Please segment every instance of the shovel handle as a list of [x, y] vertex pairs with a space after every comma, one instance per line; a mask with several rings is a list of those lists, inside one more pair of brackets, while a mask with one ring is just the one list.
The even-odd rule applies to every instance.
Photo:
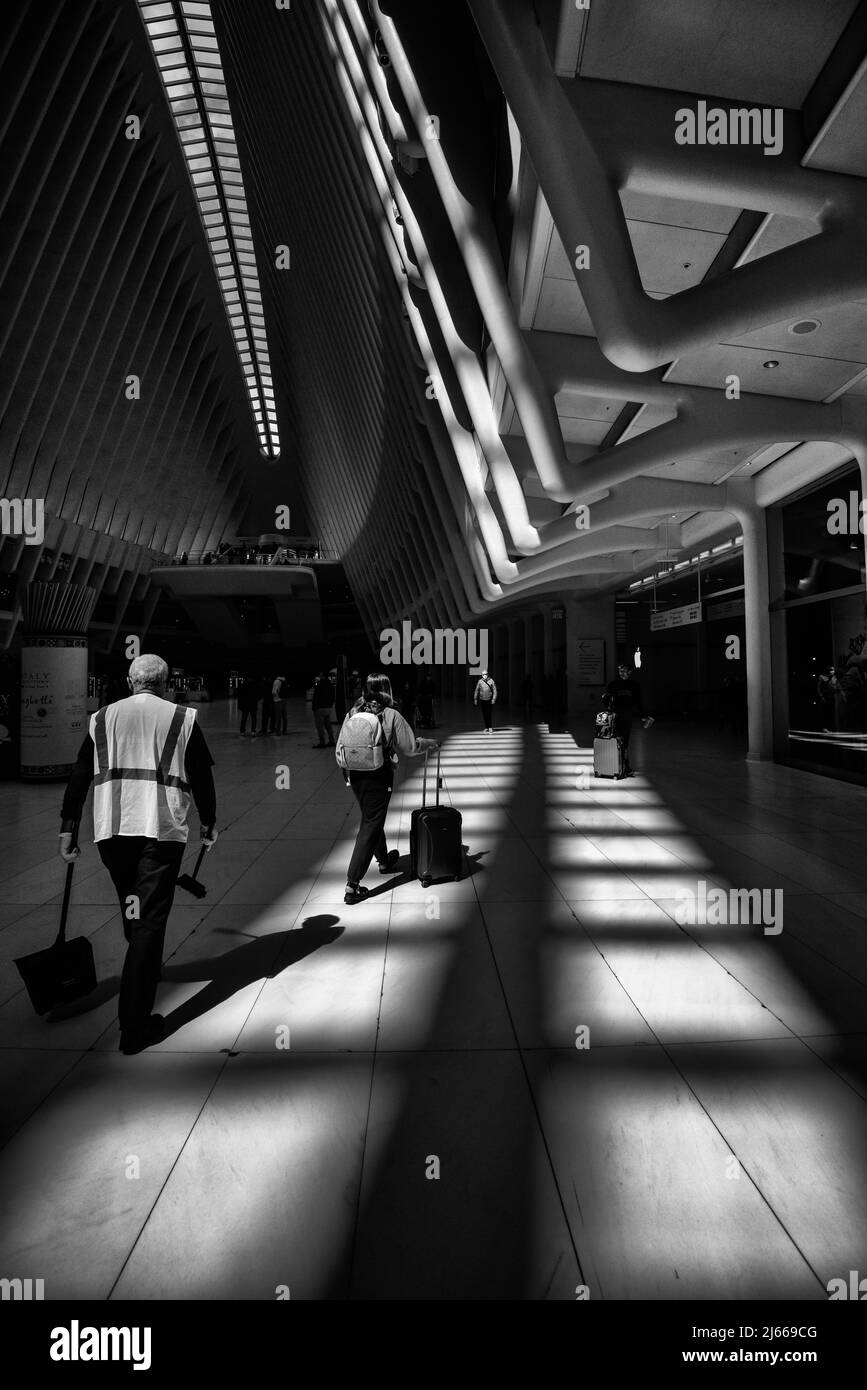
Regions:
[[202, 845], [198, 855], [192, 876], [193, 881], [197, 881], [200, 868], [207, 850], [206, 846]]
[[[67, 865], [58, 933], [54, 945], [61, 945], [65, 940], [66, 927], [75, 862], [71, 861]], [[80, 816], [75, 822], [72, 834], [71, 848], [77, 848], [80, 824]]]
[[74, 868], [74, 861], [67, 864], [59, 927], [55, 945], [61, 945], [65, 940], [66, 925], [69, 906]]

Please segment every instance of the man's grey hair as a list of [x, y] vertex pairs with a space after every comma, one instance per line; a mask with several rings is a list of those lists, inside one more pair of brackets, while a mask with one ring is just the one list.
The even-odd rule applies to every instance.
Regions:
[[128, 677], [135, 690], [153, 691], [164, 689], [167, 683], [169, 672], [167, 664], [163, 659], [154, 654], [142, 654], [133, 660], [129, 668]]

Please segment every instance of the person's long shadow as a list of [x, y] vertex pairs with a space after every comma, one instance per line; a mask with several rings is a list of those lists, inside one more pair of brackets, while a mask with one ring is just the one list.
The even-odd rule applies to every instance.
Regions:
[[161, 978], [164, 982], [177, 983], [209, 981], [204, 988], [165, 1017], [165, 1036], [172, 1034], [225, 1001], [251, 983], [275, 977], [291, 966], [320, 948], [338, 939], [344, 930], [335, 915], [321, 914], [306, 919], [300, 928], [265, 935], [218, 956], [163, 967]]

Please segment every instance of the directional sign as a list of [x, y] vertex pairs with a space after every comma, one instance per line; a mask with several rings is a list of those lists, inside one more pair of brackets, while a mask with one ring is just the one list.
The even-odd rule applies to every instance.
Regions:
[[604, 639], [583, 639], [577, 643], [577, 677], [579, 686], [600, 686], [605, 684], [604, 648]]
[[692, 604], [651, 614], [650, 626], [652, 631], [676, 628], [702, 622], [702, 606], [699, 602]]

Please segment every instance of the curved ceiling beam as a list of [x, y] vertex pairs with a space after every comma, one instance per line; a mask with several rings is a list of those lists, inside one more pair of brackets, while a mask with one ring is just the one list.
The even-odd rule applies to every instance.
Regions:
[[[695, 105], [696, 94], [583, 77], [558, 81], [582, 123], [609, 175], [620, 189], [664, 195], [676, 186], [678, 198], [728, 207], [739, 207], [800, 218], [824, 225], [832, 211], [847, 219], [867, 214], [867, 195], [861, 178], [802, 166], [803, 147], [802, 120], [800, 111], [783, 111], [783, 145], [779, 153], [767, 158], [761, 145], [737, 144], [726, 147], [722, 175], [719, 146], [679, 144], [672, 138], [678, 122], [678, 112]], [[714, 107], [743, 109], [744, 104], [713, 98]]]
[[[867, 297], [867, 244], [847, 197], [824, 209], [825, 231], [679, 294], [655, 302], [644, 293], [617, 188], [578, 111], [554, 73], [532, 7], [523, 0], [467, 0], [518, 125], [606, 358], [627, 370], [640, 372], [673, 360], [687, 351], [744, 334], [753, 328], [803, 312], [804, 306], [818, 308]], [[718, 194], [736, 202], [736, 162], [727, 153], [719, 153]], [[589, 265], [578, 270], [572, 259], [578, 246], [589, 248]]]
[[[392, 211], [388, 202], [393, 201], [411, 242], [424, 286], [428, 293], [491, 475], [514, 546], [531, 553], [539, 546], [539, 534], [530, 521], [524, 494], [506, 449], [501, 441], [486, 378], [477, 353], [462, 339], [452, 307], [452, 285], [441, 281], [442, 238], [430, 249], [415, 209], [416, 197], [411, 201], [407, 192], [412, 180], [394, 167], [361, 63], [341, 14], [334, 5], [329, 11], [334, 54], [340, 77], [387, 218]], [[456, 301], [460, 313], [461, 299]]]
[[[440, 63], [438, 50], [426, 42], [418, 27], [427, 21], [439, 27], [440, 19], [425, 7], [403, 7], [400, 31], [394, 19], [374, 2], [374, 12], [408, 108], [420, 134], [424, 132], [430, 113], [440, 113], [438, 138], [426, 141], [428, 164], [521, 421], [541, 484], [549, 496], [565, 503], [573, 498], [578, 479], [566, 456], [558, 416], [519, 328], [515, 307], [509, 295], [493, 220], [474, 171], [463, 154], [466, 133], [447, 119], [448, 97], [442, 85], [449, 80]], [[348, 0], [347, 9], [357, 8], [356, 0]]]
[[[507, 582], [517, 576], [517, 568], [508, 556], [500, 526], [485, 492], [471, 435], [462, 426], [443, 382], [443, 378], [415, 300], [418, 291], [409, 284], [397, 247], [393, 217], [392, 194], [375, 143], [375, 138], [363, 116], [356, 91], [343, 62], [335, 33], [326, 30], [327, 37], [341, 87], [357, 132], [380, 205], [380, 222], [385, 248], [403, 298], [404, 308], [432, 380], [439, 383], [435, 393], [454, 451], [455, 456], [495, 574], [500, 582]], [[482, 593], [490, 582], [483, 568], [477, 575]]]
[[[532, 577], [550, 572], [553, 566], [558, 567], [568, 560], [581, 560], [622, 552], [625, 558], [619, 568], [628, 568], [630, 559], [636, 551], [654, 551], [675, 544], [668, 537], [662, 539], [657, 528], [632, 527], [614, 522], [607, 525], [595, 525], [591, 531], [577, 534], [573, 531], [570, 543], [559, 549], [555, 558], [547, 553], [518, 561], [519, 583]], [[678, 535], [676, 545], [680, 545], [680, 526], [672, 528]]]

